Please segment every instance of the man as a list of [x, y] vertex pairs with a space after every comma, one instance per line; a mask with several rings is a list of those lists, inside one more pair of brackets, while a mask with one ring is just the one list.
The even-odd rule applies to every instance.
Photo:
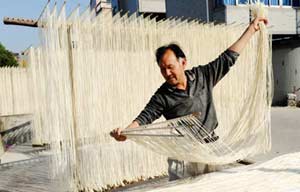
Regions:
[[[149, 102], [144, 109], [132, 123], [126, 128], [132, 128], [151, 123], [162, 115], [167, 119], [171, 119], [191, 114], [195, 112], [200, 112], [200, 119], [210, 136], [214, 138], [214, 129], [218, 126], [217, 118], [212, 96], [213, 87], [226, 75], [230, 68], [236, 61], [240, 53], [254, 33], [259, 30], [259, 22], [267, 24], [268, 19], [260, 17], [252, 21], [248, 27], [238, 40], [216, 59], [207, 65], [195, 67], [190, 70], [185, 70], [187, 63], [186, 56], [179, 46], [175, 44], [171, 44], [161, 47], [156, 50], [156, 60], [159, 66], [162, 75], [166, 81], [155, 93], [151, 98]], [[187, 163], [180, 161], [169, 159], [169, 175], [171, 180], [188, 176], [194, 176], [204, 172], [211, 171], [208, 166], [198, 163]], [[121, 129], [117, 128], [110, 133], [118, 141], [125, 141], [127, 137], [121, 134]]]

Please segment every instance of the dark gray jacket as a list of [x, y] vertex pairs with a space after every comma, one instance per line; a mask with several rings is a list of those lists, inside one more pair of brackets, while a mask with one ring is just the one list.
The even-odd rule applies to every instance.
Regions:
[[163, 115], [167, 120], [191, 114], [195, 112], [201, 112], [200, 120], [204, 125], [208, 132], [212, 132], [218, 125], [217, 117], [213, 100], [212, 93], [213, 87], [225, 76], [240, 54], [226, 49], [218, 58], [206, 65], [201, 65], [185, 71], [188, 83], [186, 91], [180, 90], [172, 86], [165, 82], [155, 93], [151, 98], [149, 102], [144, 109], [135, 120], [141, 125], [149, 124]]

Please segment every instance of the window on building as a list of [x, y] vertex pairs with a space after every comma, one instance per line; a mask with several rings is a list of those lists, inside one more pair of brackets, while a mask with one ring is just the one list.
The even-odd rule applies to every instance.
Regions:
[[227, 5], [235, 5], [236, 4], [236, 0], [223, 0], [224, 4]]
[[215, 3], [216, 7], [219, 7], [224, 5], [224, 4], [223, 0], [216, 0]]
[[267, 5], [268, 6], [269, 4], [269, 0], [261, 0], [259, 1], [265, 4], [263, 5]]
[[279, 0], [269, 0], [271, 6], [272, 5], [276, 5], [274, 6], [279, 5]]
[[238, 3], [241, 4], [248, 4], [248, 0], [239, 0]]
[[291, 6], [291, 0], [282, 0], [282, 5], [285, 6]]
[[[281, 0], [281, 3], [280, 0], [261, 0], [259, 1], [263, 3], [267, 6], [280, 6], [278, 5], [287, 6], [293, 6], [300, 7], [300, 0]], [[219, 7], [225, 5], [236, 5], [236, 3], [241, 4], [248, 4], [250, 0], [219, 0], [215, 0], [216, 4], [216, 7]]]
[[291, 5], [298, 7], [300, 6], [300, 0], [293, 0], [293, 4]]

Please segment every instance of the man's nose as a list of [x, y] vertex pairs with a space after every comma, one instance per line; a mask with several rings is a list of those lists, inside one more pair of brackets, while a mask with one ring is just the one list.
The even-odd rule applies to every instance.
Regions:
[[168, 68], [166, 71], [166, 76], [172, 75], [171, 74], [171, 72]]

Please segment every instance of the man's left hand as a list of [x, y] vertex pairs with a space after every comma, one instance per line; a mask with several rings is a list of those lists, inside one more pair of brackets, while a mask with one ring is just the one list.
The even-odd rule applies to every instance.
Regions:
[[251, 27], [253, 28], [255, 32], [259, 30], [260, 30], [259, 23], [263, 22], [266, 26], [268, 23], [268, 19], [264, 17], [258, 17], [256, 18], [251, 22], [250, 27]]

